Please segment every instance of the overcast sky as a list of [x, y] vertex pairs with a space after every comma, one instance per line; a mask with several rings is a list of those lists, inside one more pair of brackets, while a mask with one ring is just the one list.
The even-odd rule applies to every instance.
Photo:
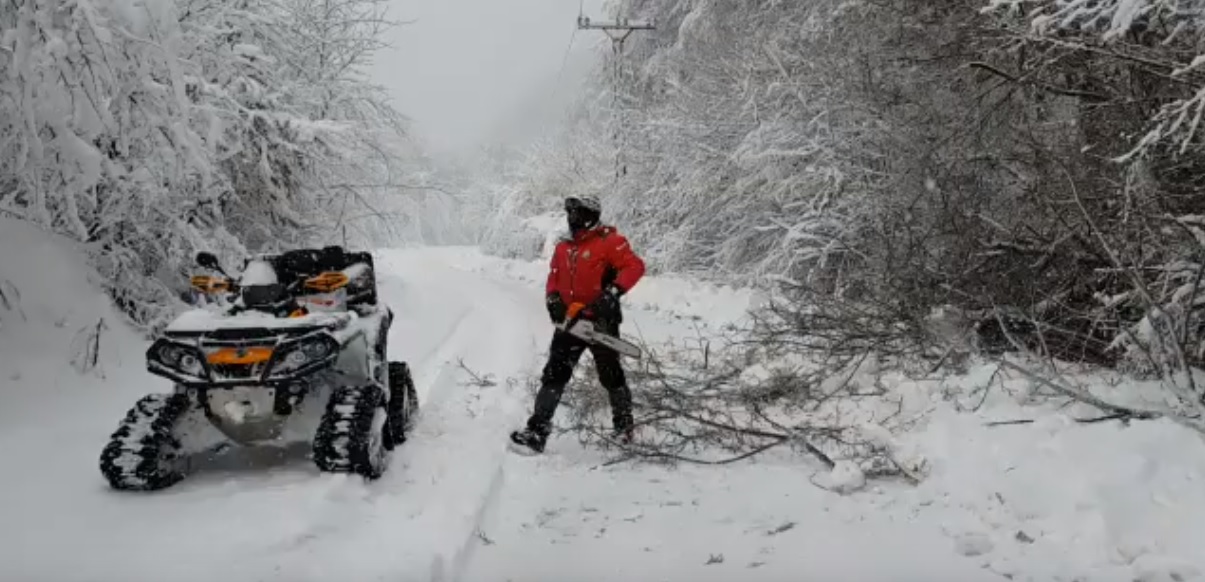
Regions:
[[[392, 0], [391, 17], [396, 20], [415, 21], [392, 30], [388, 39], [394, 48], [379, 55], [372, 71], [377, 81], [389, 88], [400, 111], [412, 119], [416, 133], [437, 153], [460, 152], [477, 146], [500, 130], [513, 115], [535, 100], [549, 97], [576, 24], [580, 0]], [[558, 91], [571, 90], [576, 73], [580, 73], [594, 50], [605, 38], [595, 31], [578, 31], [571, 62]], [[586, 15], [603, 16], [602, 0], [585, 0]]]

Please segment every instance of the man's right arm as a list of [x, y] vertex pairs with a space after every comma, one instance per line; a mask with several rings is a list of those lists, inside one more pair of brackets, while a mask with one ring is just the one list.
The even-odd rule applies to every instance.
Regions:
[[545, 302], [550, 318], [554, 324], [559, 325], [565, 320], [567, 312], [567, 308], [557, 288], [556, 282], [558, 271], [558, 254], [560, 250], [560, 245], [558, 245], [553, 254], [549, 267], [549, 273], [546, 285], [546, 289]]
[[556, 286], [556, 278], [558, 271], [558, 256], [560, 249], [559, 243], [554, 249], [549, 265], [549, 272], [546, 283], [546, 297], [557, 291]]

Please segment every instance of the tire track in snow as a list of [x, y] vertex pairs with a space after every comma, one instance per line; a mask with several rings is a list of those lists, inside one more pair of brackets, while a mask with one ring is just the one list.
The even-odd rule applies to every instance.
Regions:
[[[385, 545], [365, 574], [408, 580], [418, 578], [448, 582], [460, 578], [471, 561], [481, 524], [498, 504], [504, 487], [506, 452], [505, 437], [516, 417], [522, 400], [505, 380], [529, 372], [533, 331], [524, 310], [516, 306], [532, 291], [444, 265], [431, 285], [440, 301], [467, 304], [468, 310], [440, 310], [456, 314], [435, 348], [428, 350], [415, 370], [417, 387], [426, 392], [422, 415], [410, 439], [392, 454], [391, 469], [377, 482], [364, 484], [360, 492], [340, 491], [342, 500], [324, 507], [323, 514], [339, 513], [336, 524], [325, 518], [315, 521], [305, 544], [317, 559], [306, 558], [272, 574], [273, 579], [317, 579], [324, 574], [334, 578], [356, 570], [356, 559], [375, 546]], [[494, 387], [477, 387], [457, 379], [457, 355], [478, 374], [493, 374]], [[430, 299], [410, 292], [382, 297], [403, 309], [431, 308]], [[430, 579], [414, 570], [421, 564], [429, 567]]]
[[[432, 558], [430, 579], [435, 582], [457, 582], [463, 578], [482, 539], [484, 524], [498, 508], [505, 483], [507, 462], [510, 455], [507, 450], [506, 437], [513, 422], [520, 419], [526, 400], [520, 385], [512, 385], [503, 378], [495, 378], [495, 386], [484, 389], [494, 392], [482, 413], [493, 422], [475, 422], [472, 430], [480, 439], [474, 448], [491, 469], [488, 485], [476, 501], [470, 516], [465, 520], [458, 542]], [[543, 321], [542, 315], [524, 318], [524, 311], [511, 305], [506, 308], [482, 309], [481, 329], [495, 332], [474, 336], [474, 348], [484, 345], [489, 354], [490, 365], [481, 368], [479, 373], [521, 377], [531, 370], [530, 366], [539, 363], [533, 348], [538, 345], [530, 323]], [[488, 279], [477, 273], [464, 272], [464, 277], [473, 279], [478, 287], [486, 286], [490, 292], [488, 296], [513, 297], [515, 303], [524, 303], [518, 297], [526, 297], [530, 290], [513, 282]], [[498, 342], [501, 338], [492, 336], [502, 330], [524, 333], [523, 341]], [[465, 350], [465, 355], [483, 353], [479, 350]]]
[[[433, 564], [433, 582], [461, 582], [468, 573], [478, 547], [486, 541], [486, 526], [499, 511], [506, 482], [507, 471], [513, 460], [512, 455], [508, 450], [507, 435], [512, 426], [504, 425], [497, 435], [497, 439], [491, 448], [494, 452], [494, 469], [490, 484], [475, 511], [471, 527], [452, 556], [450, 574], [445, 578], [442, 559]], [[527, 341], [510, 344], [509, 349], [515, 354], [523, 353], [528, 358], [527, 365], [520, 368], [517, 372], [520, 378], [528, 371], [537, 370], [541, 362], [539, 351], [540, 343], [534, 330], [547, 321], [541, 311], [527, 318], [518, 326], [529, 330]], [[506, 394], [496, 400], [495, 407], [502, 408], [500, 416], [515, 421], [522, 421], [526, 416], [529, 397], [523, 390], [523, 385], [507, 387]], [[525, 296], [532, 291], [527, 286], [508, 279], [485, 279], [495, 288], [505, 288], [511, 293]], [[519, 322], [518, 317], [512, 317], [512, 325]], [[478, 277], [483, 277], [482, 272], [473, 272]]]
[[468, 568], [479, 539], [483, 535], [482, 526], [489, 514], [497, 507], [505, 480], [505, 461], [496, 466], [485, 495], [479, 504], [472, 520], [473, 530], [465, 538], [452, 556], [451, 576], [445, 576], [442, 555], [435, 558], [432, 568], [432, 582], [460, 582]]
[[[471, 306], [459, 309], [439, 339], [429, 344], [422, 350], [415, 350], [411, 347], [424, 331], [414, 316], [415, 313], [425, 313], [437, 306], [444, 306], [463, 302], [448, 299], [464, 300], [463, 296], [451, 298], [445, 293], [437, 293], [430, 297], [414, 292], [395, 275], [386, 274], [380, 277], [379, 289], [382, 299], [394, 311], [394, 321], [389, 333], [390, 359], [409, 362], [413, 373], [418, 374], [430, 364], [433, 359], [446, 359], [448, 352], [457, 345], [457, 336], [462, 333], [465, 325], [473, 311]], [[420, 378], [415, 377], [417, 390]], [[388, 265], [394, 261], [384, 261]]]
[[416, 388], [420, 401], [420, 410], [437, 405], [451, 396], [449, 391], [437, 391], [433, 393], [432, 389], [440, 385], [448, 373], [451, 357], [458, 353], [462, 338], [469, 330], [468, 325], [473, 310], [465, 310], [456, 320], [437, 348], [433, 349], [411, 366]]

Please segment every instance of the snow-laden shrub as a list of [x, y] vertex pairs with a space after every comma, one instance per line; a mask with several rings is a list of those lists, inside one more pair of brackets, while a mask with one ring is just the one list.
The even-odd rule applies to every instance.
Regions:
[[[1060, 90], [1082, 103], [1078, 131], [1084, 138], [1083, 151], [1093, 150], [1113, 181], [1067, 178], [1072, 222], [1062, 226], [1062, 237], [1078, 239], [1080, 249], [1095, 256], [1095, 271], [1087, 276], [1096, 284], [1086, 296], [1085, 314], [1112, 333], [1107, 346], [1128, 369], [1161, 376], [1191, 378], [1187, 370], [1205, 365], [1205, 301], [1201, 287], [1205, 250], [1205, 222], [1199, 214], [1205, 199], [1199, 187], [1205, 168], [1198, 160], [1204, 146], [1199, 133], [1201, 115], [1205, 108], [1205, 79], [1198, 69], [1205, 59], [1201, 46], [1205, 36], [1205, 2], [1150, 0], [1046, 0], [1021, 4], [1013, 0], [991, 0], [984, 7], [1020, 54], [1029, 55], [1021, 63], [1038, 73], [1031, 82]], [[1191, 401], [1205, 397], [1204, 391], [1192, 386]]]

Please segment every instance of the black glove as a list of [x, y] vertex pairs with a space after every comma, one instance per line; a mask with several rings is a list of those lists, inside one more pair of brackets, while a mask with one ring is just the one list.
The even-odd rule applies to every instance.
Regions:
[[559, 293], [554, 292], [546, 295], [546, 306], [552, 323], [559, 325], [566, 319], [568, 309]]
[[596, 320], [613, 322], [617, 321], [620, 311], [620, 297], [622, 293], [619, 288], [614, 285], [607, 285], [603, 290], [601, 295], [595, 301], [590, 304], [589, 309], [593, 314]]

